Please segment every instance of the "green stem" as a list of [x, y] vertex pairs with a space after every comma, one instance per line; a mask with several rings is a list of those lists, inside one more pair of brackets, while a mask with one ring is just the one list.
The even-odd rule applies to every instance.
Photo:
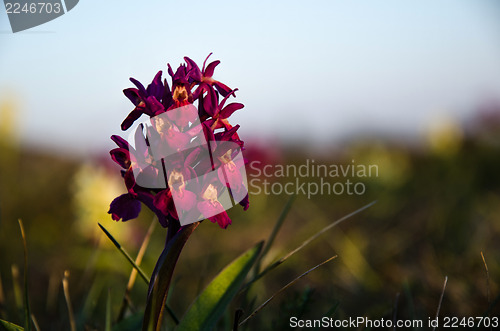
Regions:
[[144, 317], [142, 330], [147, 331], [151, 330], [160, 331], [166, 302], [171, 280], [177, 261], [184, 246], [190, 236], [201, 222], [196, 222], [182, 227], [174, 235], [170, 237], [172, 230], [167, 237], [167, 243], [158, 260], [149, 285], [147, 302]]

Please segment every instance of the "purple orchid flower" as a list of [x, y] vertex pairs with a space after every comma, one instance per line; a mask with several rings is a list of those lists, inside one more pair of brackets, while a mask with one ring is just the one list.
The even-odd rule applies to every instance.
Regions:
[[[111, 158], [122, 168], [121, 172], [127, 191], [112, 201], [109, 211], [113, 220], [126, 221], [138, 217], [143, 203], [156, 214], [162, 226], [166, 227], [174, 224], [177, 229], [180, 217], [205, 217], [225, 230], [232, 222], [219, 199], [224, 194], [240, 195], [241, 204], [246, 211], [248, 207], [248, 195], [244, 186], [241, 171], [245, 166], [241, 155], [236, 161], [236, 149], [229, 149], [225, 143], [230, 142], [240, 151], [245, 148], [237, 133], [239, 125], [233, 126], [229, 123], [229, 117], [236, 111], [243, 108], [243, 104], [235, 102], [225, 105], [230, 96], [235, 97], [236, 89], [232, 89], [214, 78], [214, 72], [220, 61], [214, 61], [206, 65], [210, 53], [203, 63], [202, 70], [191, 58], [185, 57], [185, 64], [181, 64], [174, 73], [169, 63], [167, 71], [171, 79], [171, 89], [166, 79], [162, 81], [162, 71], [158, 72], [147, 88], [134, 78], [129, 79], [136, 87], [124, 89], [125, 96], [134, 104], [134, 108], [125, 119], [121, 125], [122, 130], [127, 130], [143, 115], [150, 117], [152, 121], [144, 132], [142, 125], [135, 132], [135, 148], [118, 135], [110, 137], [118, 146], [110, 151]], [[174, 151], [175, 153], [160, 159], [155, 159], [152, 151]], [[214, 158], [205, 156], [208, 151], [214, 154]], [[219, 94], [223, 97], [219, 103]]]
[[161, 103], [162, 100], [168, 100], [170, 95], [168, 89], [168, 85], [165, 80], [165, 85], [161, 82], [162, 71], [159, 71], [147, 89], [138, 81], [133, 78], [129, 78], [136, 88], [129, 88], [124, 90], [123, 92], [128, 99], [135, 105], [134, 109], [121, 124], [122, 130], [127, 130], [141, 115], [145, 114], [151, 117], [156, 115], [165, 111], [166, 107], [170, 107], [171, 101], [169, 101], [165, 104]]

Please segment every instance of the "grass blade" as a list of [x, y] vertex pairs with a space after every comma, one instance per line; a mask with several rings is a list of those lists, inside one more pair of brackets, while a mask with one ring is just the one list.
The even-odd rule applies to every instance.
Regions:
[[277, 234], [282, 226], [291, 208], [296, 197], [294, 194], [288, 200], [283, 209], [278, 219], [275, 224], [271, 233], [269, 237], [266, 241], [263, 249], [255, 264], [254, 269], [254, 275], [258, 275], [260, 271], [260, 266], [262, 260], [268, 252], [273, 243], [275, 239]]
[[67, 270], [64, 272], [64, 276], [62, 281], [64, 294], [66, 300], [70, 325], [71, 331], [76, 331], [76, 324], [75, 320], [72, 306], [69, 291], [69, 280], [68, 282], [69, 276], [69, 271]]
[[488, 267], [484, 256], [482, 251], [480, 252], [485, 269], [486, 273], [486, 280], [487, 298], [488, 304], [491, 304], [490, 289], [490, 277]]
[[253, 317], [271, 301], [279, 294], [291, 286], [300, 279], [302, 278], [311, 272], [316, 269], [337, 257], [337, 255], [335, 255], [324, 261], [312, 268], [308, 270], [287, 284], [275, 293], [268, 299], [262, 304], [251, 314], [240, 323], [239, 326], [243, 325], [245, 323], [251, 318]]
[[109, 288], [108, 291], [106, 307], [106, 314], [105, 327], [105, 331], [111, 331], [112, 322], [111, 311], [111, 292]]
[[[448, 278], [446, 275], [445, 278], [442, 291], [441, 294], [438, 305], [435, 319], [438, 320], [440, 310], [441, 306], [443, 300], [446, 287], [448, 279]], [[432, 329], [434, 330], [437, 328], [435, 327]]]
[[12, 281], [12, 286], [14, 294], [14, 300], [17, 313], [18, 312], [23, 312], [23, 298], [19, 277], [19, 269], [17, 265], [13, 264], [11, 267]]
[[108, 231], [99, 222], [98, 224], [101, 229], [107, 236], [112, 242], [115, 246], [125, 257], [138, 272], [141, 277], [146, 283], [146, 284], [150, 284], [147, 276], [131, 257], [128, 253]]
[[239, 321], [243, 314], [243, 310], [242, 309], [238, 309], [235, 311], [234, 318], [233, 327], [233, 331], [238, 331], [239, 325]]
[[[98, 224], [99, 226], [102, 230], [117, 248], [125, 257], [132, 265], [146, 283], [149, 287], [150, 283], [147, 276], [146, 275], [138, 265], [131, 257], [128, 253], [118, 242], [99, 222]], [[178, 320], [176, 316], [172, 310], [167, 306], [166, 307], [167, 311], [172, 318], [178, 324]]]
[[21, 219], [18, 220], [19, 224], [23, 243], [24, 253], [24, 301], [25, 323], [25, 330], [30, 331], [31, 329], [31, 316], [29, 300], [28, 285], [28, 275], [27, 248], [26, 238], [23, 224]]
[[31, 314], [31, 319], [33, 323], [34, 327], [36, 331], [40, 331], [40, 328], [37, 320], [34, 315], [35, 314]]
[[[129, 277], [129, 281], [128, 281], [124, 296], [117, 321], [121, 321], [125, 315], [130, 300], [129, 296], [135, 282], [138, 272], [136, 268], [133, 268]], [[150, 239], [157, 223], [155, 218], [153, 219], [144, 238], [136, 258], [135, 262], [137, 266], [140, 266], [144, 255], [149, 244]]]
[[284, 262], [293, 255], [298, 252], [306, 246], [315, 239], [327, 231], [353, 216], [365, 210], [374, 205], [378, 201], [374, 201], [358, 209], [343, 217], [323, 228], [310, 237], [306, 240], [300, 245], [296, 248], [275, 262], [271, 264], [267, 267], [259, 274], [255, 277], [248, 283], [243, 287], [246, 288], [252, 283], [264, 276], [268, 272], [272, 270]]
[[246, 276], [255, 262], [263, 246], [263, 242], [260, 242], [225, 267], [210, 283], [191, 305], [178, 326], [178, 331], [191, 330], [212, 330], [221, 316], [223, 315], [227, 307], [238, 291]]
[[159, 331], [161, 327], [165, 305], [171, 280], [176, 263], [185, 244], [193, 232], [201, 222], [195, 222], [181, 228], [168, 242], [158, 260], [149, 285], [147, 302], [143, 322], [143, 330], [155, 330]]

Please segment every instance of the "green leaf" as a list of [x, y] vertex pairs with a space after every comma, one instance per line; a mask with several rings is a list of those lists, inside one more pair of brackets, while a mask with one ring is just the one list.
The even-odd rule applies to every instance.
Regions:
[[22, 327], [7, 321], [0, 319], [0, 330], [11, 331], [23, 331], [24, 329]]
[[263, 246], [263, 242], [260, 242], [235, 260], [221, 271], [195, 300], [191, 305], [178, 326], [177, 331], [188, 330], [209, 330], [213, 329], [229, 304], [240, 288], [247, 274], [256, 260]]
[[158, 260], [149, 285], [147, 302], [143, 322], [143, 330], [160, 330], [167, 297], [170, 284], [176, 263], [183, 248], [192, 233], [201, 222], [196, 222], [181, 228], [168, 242]]

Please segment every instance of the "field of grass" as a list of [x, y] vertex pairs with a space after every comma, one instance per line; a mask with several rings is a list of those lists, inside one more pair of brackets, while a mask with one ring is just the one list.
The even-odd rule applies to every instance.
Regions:
[[[240, 322], [275, 293], [274, 298], [253, 317], [241, 325], [240, 330], [290, 330], [289, 318], [293, 316], [304, 319], [317, 319], [327, 316], [336, 319], [365, 316], [375, 319], [422, 319], [435, 318], [440, 303], [439, 316], [499, 316], [500, 272], [500, 125], [488, 122], [449, 140], [446, 135], [433, 139], [427, 144], [407, 144], [387, 139], [358, 139], [315, 154], [297, 146], [288, 146], [271, 155], [258, 154], [248, 142], [248, 156], [262, 159], [262, 164], [302, 164], [308, 159], [325, 164], [374, 164], [378, 166], [378, 176], [350, 178], [365, 184], [364, 194], [315, 194], [309, 198], [299, 192], [293, 200], [273, 243], [260, 263], [262, 270], [302, 245], [309, 238], [336, 221], [372, 202], [376, 203], [326, 230], [234, 298], [217, 324], [217, 329], [232, 329], [237, 309], [243, 309]], [[40, 330], [70, 330], [69, 302], [77, 330], [104, 330], [108, 320], [118, 329], [118, 318], [140, 318], [146, 304], [147, 284], [138, 276], [130, 292], [128, 308], [120, 314], [132, 266], [101, 231], [97, 223], [102, 224], [131, 255], [135, 258], [154, 218], [152, 213], [144, 207], [139, 218], [125, 223], [115, 223], [106, 212], [111, 200], [125, 190], [117, 168], [104, 155], [91, 159], [69, 159], [54, 153], [2, 142], [0, 154], [0, 318], [24, 326], [24, 273], [27, 277], [30, 311]], [[261, 194], [250, 194], [250, 208], [245, 212], [237, 206], [228, 212], [234, 223], [225, 231], [205, 219], [189, 239], [177, 263], [167, 304], [180, 319], [193, 300], [226, 265], [261, 240], [268, 241], [290, 197], [286, 194]], [[149, 277], [163, 248], [166, 230], [156, 224], [140, 267]], [[281, 292], [276, 292], [303, 273], [333, 256], [333, 260], [312, 271]], [[25, 271], [23, 243], [18, 219], [25, 227], [28, 264]], [[285, 184], [297, 179], [290, 177], [268, 178], [271, 183]], [[166, 314], [165, 327], [173, 327], [176, 321]], [[249, 179], [259, 178], [250, 168]], [[67, 285], [66, 294], [62, 286], [65, 273]], [[325, 178], [332, 184], [340, 178]], [[318, 177], [304, 179], [319, 182]], [[256, 274], [253, 268], [247, 280]]]

